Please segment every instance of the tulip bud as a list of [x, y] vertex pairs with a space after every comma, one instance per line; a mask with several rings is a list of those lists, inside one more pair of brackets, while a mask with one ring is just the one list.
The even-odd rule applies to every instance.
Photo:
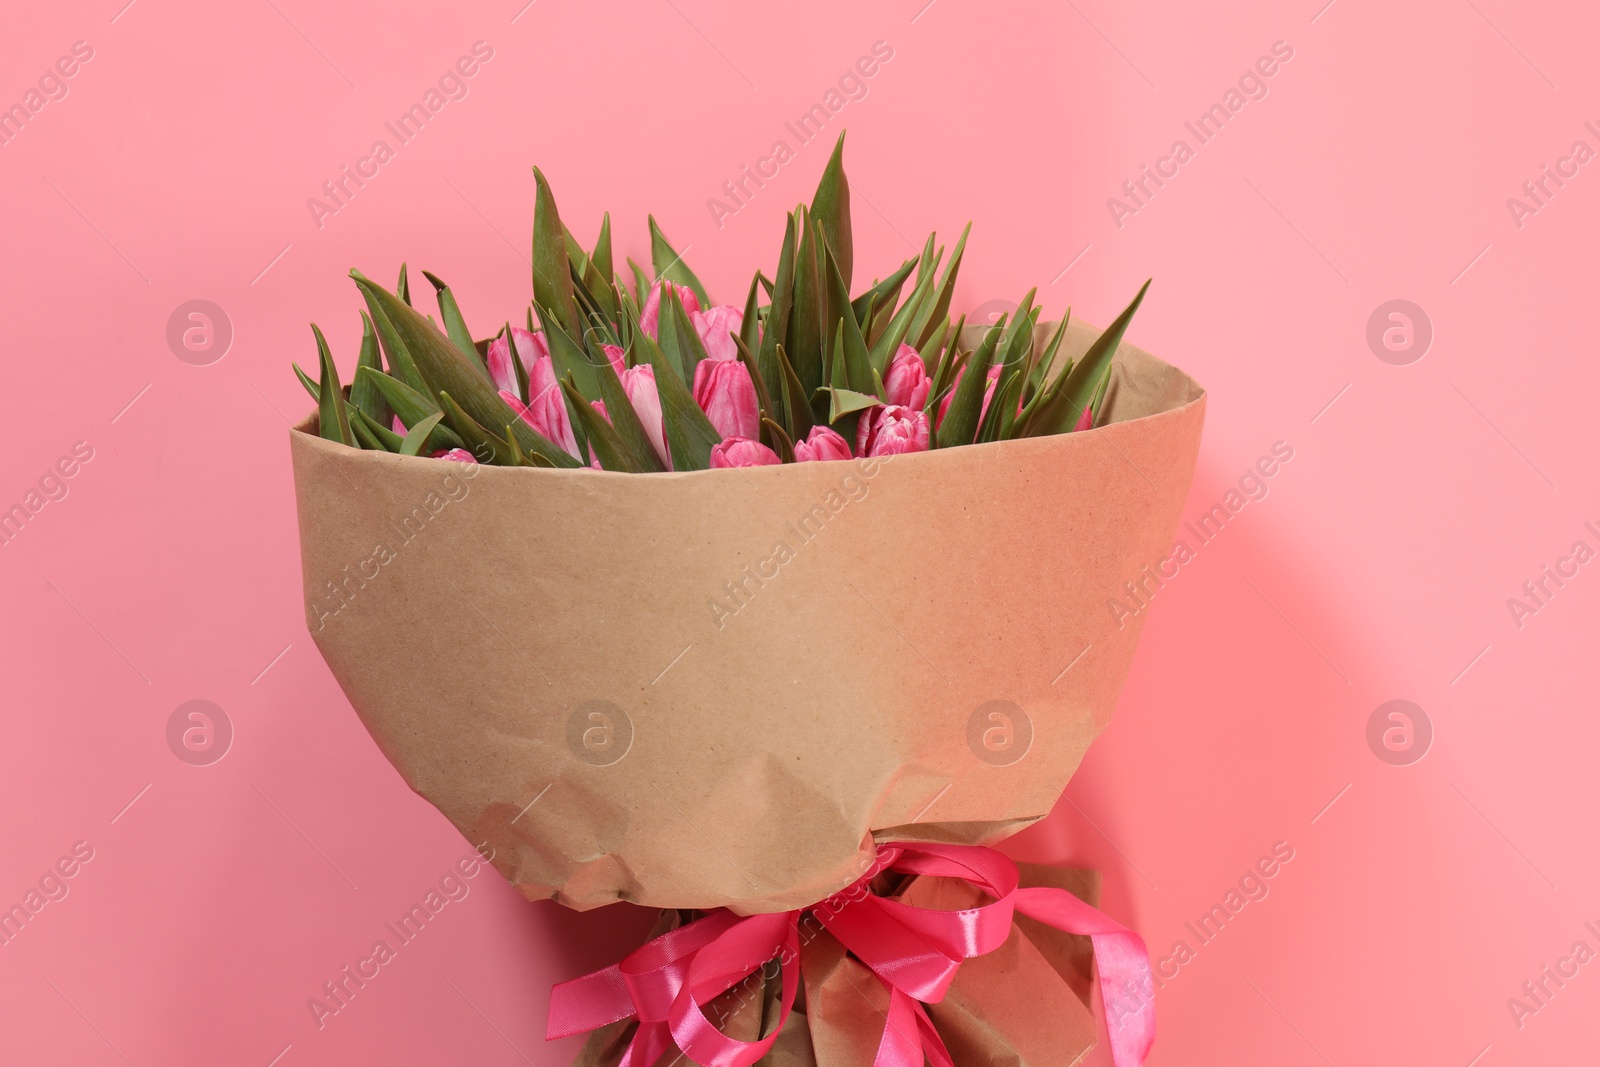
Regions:
[[1073, 428], [1073, 432], [1089, 429], [1093, 427], [1094, 419], [1094, 413], [1091, 405], [1086, 404], [1078, 422]]
[[642, 330], [652, 338], [658, 338], [658, 328], [662, 286], [671, 286], [681, 302], [685, 310], [691, 317], [700, 311], [697, 295], [687, 287], [664, 280], [660, 280], [650, 289], [640, 313], [640, 325]]
[[616, 345], [602, 343], [601, 348], [616, 373], [621, 376], [626, 368], [625, 350]]
[[732, 335], [740, 331], [743, 321], [742, 309], [729, 305], [717, 305], [704, 312], [698, 310], [690, 313], [690, 318], [710, 359], [723, 360], [738, 360], [738, 350]]
[[[511, 348], [503, 334], [490, 344], [486, 360], [490, 376], [497, 389], [516, 394], [521, 393], [517, 373], [511, 357]], [[513, 326], [511, 332], [516, 348], [516, 354], [524, 369], [531, 368], [539, 359], [548, 359], [550, 355], [548, 345], [542, 331], [532, 332]]]
[[477, 462], [476, 458], [469, 452], [460, 448], [452, 448], [447, 450], [438, 450], [431, 453], [432, 458], [440, 458], [453, 461], [472, 464]]
[[818, 425], [812, 428], [808, 437], [793, 444], [796, 462], [848, 459], [852, 458], [849, 446], [843, 437], [829, 427]]
[[920, 355], [910, 345], [902, 344], [890, 363], [884, 380], [885, 404], [911, 407], [919, 410], [924, 407], [932, 384]]
[[672, 461], [665, 437], [664, 417], [654, 375], [654, 368], [647, 363], [623, 370], [620, 374], [621, 384], [659, 459], [668, 470], [672, 470]]
[[529, 388], [530, 402], [524, 407], [513, 392], [502, 390], [500, 396], [528, 425], [576, 458], [581, 459], [563, 395], [556, 378], [551, 357], [545, 356], [536, 360], [529, 370]]
[[759, 406], [753, 382], [748, 369], [742, 362], [706, 359], [700, 362], [694, 372], [693, 397], [722, 437], [740, 437], [754, 439], [759, 436], [760, 422]]
[[864, 457], [894, 455], [928, 450], [930, 437], [930, 420], [925, 412], [903, 406], [880, 405], [862, 413], [858, 426], [857, 454]]
[[758, 441], [738, 436], [731, 436], [712, 448], [710, 456], [710, 468], [715, 469], [781, 464], [781, 459], [774, 451]]

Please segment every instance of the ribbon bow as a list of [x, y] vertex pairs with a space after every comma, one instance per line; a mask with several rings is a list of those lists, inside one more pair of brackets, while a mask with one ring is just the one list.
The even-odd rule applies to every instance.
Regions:
[[[1008, 938], [1016, 912], [1060, 930], [1091, 937], [1113, 1062], [1118, 1067], [1139, 1067], [1154, 1041], [1154, 1010], [1148, 953], [1142, 938], [1063, 889], [1020, 886], [1016, 864], [999, 852], [982, 846], [897, 843], [880, 846], [873, 869], [848, 888], [804, 910], [742, 917], [722, 909], [650, 941], [612, 966], [552, 988], [546, 1040], [576, 1034], [635, 1017], [640, 1025], [618, 1067], [649, 1067], [675, 1044], [687, 1058], [706, 1067], [748, 1067], [766, 1054], [789, 1016], [799, 985], [800, 918], [808, 912], [890, 989], [890, 1008], [873, 1067], [922, 1067], [925, 1058], [936, 1067], [953, 1067], [953, 1062], [923, 1005], [942, 1001], [962, 961], [997, 950]], [[702, 1007], [776, 957], [783, 981], [778, 1024], [767, 1037], [747, 1042], [724, 1036], [706, 1016]], [[919, 908], [872, 894], [870, 881], [882, 871], [961, 879], [994, 898], [991, 903], [954, 912]]]

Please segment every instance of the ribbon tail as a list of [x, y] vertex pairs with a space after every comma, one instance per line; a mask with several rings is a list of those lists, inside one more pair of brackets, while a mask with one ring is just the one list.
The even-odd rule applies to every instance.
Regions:
[[636, 1008], [619, 965], [613, 965], [588, 975], [555, 985], [551, 990], [548, 1013], [546, 1041], [589, 1031], [634, 1016]]
[[879, 1046], [872, 1067], [923, 1067], [924, 1059], [921, 1021], [918, 1017], [920, 1004], [898, 989], [890, 986], [890, 1004]]
[[1147, 948], [1142, 938], [1068, 892], [1048, 887], [1029, 887], [1015, 891], [1015, 910], [1064, 932], [1091, 937], [1109, 1044], [1115, 1067], [1139, 1067], [1148, 1055], [1155, 1037], [1154, 987]]
[[641, 1023], [627, 1049], [616, 1067], [653, 1067], [672, 1046], [670, 1031], [666, 1023]]

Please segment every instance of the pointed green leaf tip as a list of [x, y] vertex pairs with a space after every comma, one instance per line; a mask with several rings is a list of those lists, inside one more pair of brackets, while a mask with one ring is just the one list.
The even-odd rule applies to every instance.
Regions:
[[1084, 354], [1065, 375], [1058, 377], [1026, 425], [1014, 430], [1015, 436], [1039, 436], [1070, 432], [1092, 400], [1101, 380], [1102, 372], [1107, 372], [1128, 325], [1142, 302], [1151, 283], [1148, 279], [1127, 307], [1091, 344]]
[[649, 216], [648, 220], [652, 249], [652, 265], [658, 280], [665, 279], [688, 287], [696, 296], [702, 308], [710, 308], [711, 302], [704, 286], [677, 251], [669, 243], [653, 216]]
[[535, 219], [532, 240], [532, 274], [535, 302], [538, 307], [552, 309], [563, 327], [573, 336], [582, 336], [583, 324], [577, 313], [566, 241], [566, 232], [560, 219], [552, 192], [542, 172], [534, 166], [536, 185]]
[[315, 336], [319, 357], [321, 379], [318, 392], [319, 422], [319, 435], [327, 439], [336, 441], [354, 447], [357, 443], [349, 423], [346, 402], [333, 358], [324, 336], [319, 328], [313, 323], [311, 327]]
[[851, 282], [853, 263], [853, 240], [851, 223], [849, 185], [843, 169], [842, 157], [845, 135], [842, 131], [818, 186], [811, 205], [811, 216], [821, 223], [827, 243], [832, 251], [847, 290]]

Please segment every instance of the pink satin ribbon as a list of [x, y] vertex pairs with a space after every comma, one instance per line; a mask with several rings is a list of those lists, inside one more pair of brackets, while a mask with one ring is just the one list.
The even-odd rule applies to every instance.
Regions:
[[[891, 1003], [873, 1067], [954, 1067], [923, 1005], [942, 1001], [963, 960], [995, 951], [1007, 940], [1016, 912], [1063, 931], [1091, 937], [1112, 1058], [1116, 1067], [1139, 1067], [1155, 1039], [1153, 986], [1147, 949], [1140, 937], [1066, 891], [1047, 887], [1019, 888], [1016, 864], [999, 852], [982, 846], [899, 843], [880, 846], [874, 868], [850, 887], [808, 909], [742, 918], [722, 909], [650, 941], [612, 966], [552, 988], [546, 1040], [585, 1032], [633, 1017], [641, 1023], [618, 1067], [649, 1067], [674, 1045], [692, 1062], [708, 1067], [748, 1067], [767, 1053], [790, 1013], [799, 984], [799, 922], [808, 911], [889, 988]], [[706, 1016], [702, 1007], [776, 958], [782, 978], [781, 1016], [771, 1035], [751, 1043], [726, 1037]], [[992, 903], [957, 911], [921, 909], [871, 894], [870, 881], [883, 870], [965, 880], [994, 899]]]

